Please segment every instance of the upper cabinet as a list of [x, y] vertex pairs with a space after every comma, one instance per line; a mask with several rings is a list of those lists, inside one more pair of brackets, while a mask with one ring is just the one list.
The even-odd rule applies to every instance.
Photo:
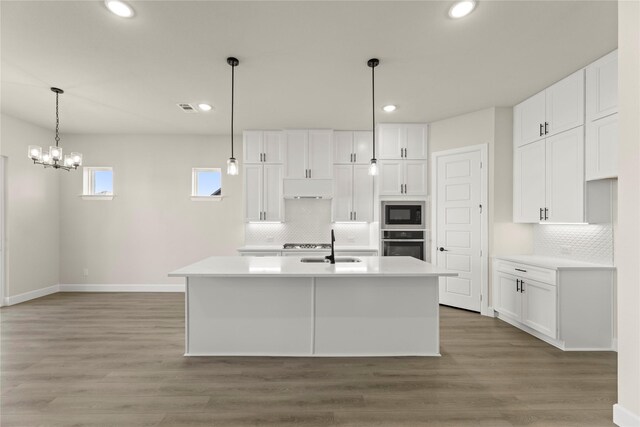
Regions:
[[596, 61], [586, 68], [586, 115], [587, 121], [593, 121], [618, 112], [618, 52], [616, 50]]
[[419, 160], [427, 158], [428, 125], [424, 124], [380, 124], [378, 127], [377, 149], [378, 153], [377, 157], [383, 160], [390, 159], [412, 159]]
[[551, 222], [580, 223], [585, 221], [584, 210], [584, 127], [578, 127], [538, 141], [514, 149], [514, 222], [535, 223]]
[[332, 152], [333, 138], [333, 130], [288, 130], [284, 132], [285, 146], [285, 178], [296, 178], [300, 179], [311, 178], [317, 178], [330, 179], [332, 176], [333, 162]]
[[586, 181], [607, 178], [614, 178], [618, 176], [618, 81], [618, 59], [617, 50], [590, 64], [586, 69], [586, 145], [585, 149]]
[[514, 107], [514, 143], [516, 147], [521, 146], [548, 137], [584, 124], [584, 70], [580, 70], [521, 103]]
[[368, 164], [372, 156], [373, 142], [372, 132], [366, 131], [335, 131], [333, 135], [333, 162], [336, 164]]
[[280, 164], [284, 162], [284, 133], [281, 131], [269, 131], [252, 130], [243, 132], [243, 159], [244, 163], [257, 164], [257, 163]]
[[347, 164], [334, 164], [334, 171], [332, 213], [332, 220], [342, 222], [354, 221], [363, 222], [371, 222], [373, 219], [373, 196], [374, 186], [373, 177], [368, 174], [368, 165], [357, 164], [353, 165]]

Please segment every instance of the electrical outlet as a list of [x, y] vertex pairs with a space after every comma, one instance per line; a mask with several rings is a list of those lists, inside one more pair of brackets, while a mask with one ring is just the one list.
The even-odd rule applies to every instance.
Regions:
[[561, 254], [565, 254], [568, 255], [572, 254], [572, 247], [570, 246], [560, 246], [560, 250]]
[[83, 277], [88, 277], [89, 273], [89, 270], [86, 266], [83, 270]]

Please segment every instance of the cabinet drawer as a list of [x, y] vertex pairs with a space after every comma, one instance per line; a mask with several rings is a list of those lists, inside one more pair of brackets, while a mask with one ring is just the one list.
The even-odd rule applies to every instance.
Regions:
[[511, 274], [519, 277], [523, 279], [529, 279], [538, 281], [552, 285], [556, 285], [556, 271], [551, 269], [542, 268], [523, 264], [500, 260], [496, 260], [495, 263], [495, 269], [500, 272]]

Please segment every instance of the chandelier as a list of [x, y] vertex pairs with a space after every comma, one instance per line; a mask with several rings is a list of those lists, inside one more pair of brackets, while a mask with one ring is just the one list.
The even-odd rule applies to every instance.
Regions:
[[63, 149], [59, 145], [59, 107], [58, 98], [60, 94], [65, 92], [61, 89], [53, 87], [50, 90], [56, 94], [56, 113], [55, 146], [50, 146], [48, 152], [43, 152], [42, 147], [34, 145], [28, 146], [28, 157], [36, 164], [43, 165], [45, 168], [50, 167], [57, 169], [62, 169], [68, 171], [72, 169], [77, 169], [82, 163], [82, 153], [74, 152], [63, 156]]

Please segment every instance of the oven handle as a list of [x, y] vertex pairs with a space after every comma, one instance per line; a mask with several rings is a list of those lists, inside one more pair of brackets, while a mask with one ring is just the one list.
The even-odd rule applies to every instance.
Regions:
[[425, 239], [381, 239], [383, 243], [384, 242], [425, 242]]

